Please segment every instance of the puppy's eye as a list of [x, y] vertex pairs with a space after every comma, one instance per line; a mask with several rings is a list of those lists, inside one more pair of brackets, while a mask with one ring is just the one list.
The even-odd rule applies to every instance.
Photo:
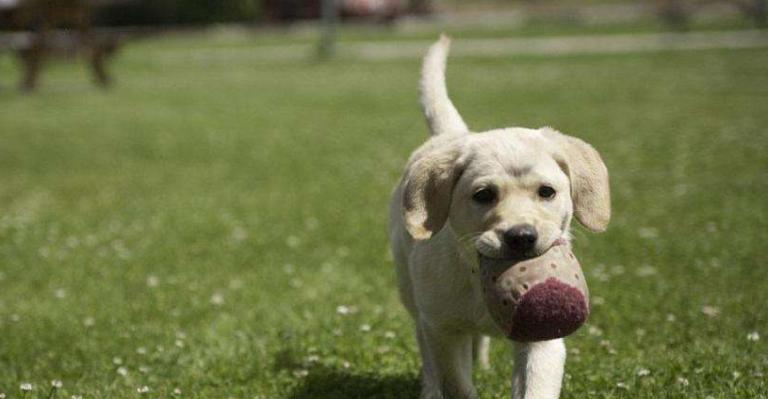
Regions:
[[538, 192], [539, 197], [543, 198], [544, 199], [551, 199], [555, 197], [556, 193], [555, 189], [550, 186], [546, 185], [543, 185], [539, 187]]
[[497, 196], [496, 191], [490, 188], [483, 188], [474, 193], [472, 197], [475, 202], [482, 204], [489, 204], [496, 200]]

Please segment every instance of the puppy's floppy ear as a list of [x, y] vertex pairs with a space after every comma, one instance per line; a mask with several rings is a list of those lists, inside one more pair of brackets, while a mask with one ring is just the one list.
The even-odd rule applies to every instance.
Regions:
[[556, 143], [555, 158], [560, 165], [569, 176], [571, 185], [571, 193], [574, 205], [575, 216], [580, 223], [591, 230], [600, 233], [606, 229], [610, 219], [611, 210], [610, 201], [609, 178], [607, 169], [598, 152], [589, 144], [577, 138], [565, 135], [549, 128], [542, 128], [542, 133]]
[[448, 218], [454, 185], [458, 180], [463, 170], [462, 151], [464, 137], [456, 135], [437, 136], [426, 143], [418, 150], [414, 154], [409, 163], [404, 176], [403, 202], [405, 226], [412, 237], [417, 240], [425, 240], [441, 230]]

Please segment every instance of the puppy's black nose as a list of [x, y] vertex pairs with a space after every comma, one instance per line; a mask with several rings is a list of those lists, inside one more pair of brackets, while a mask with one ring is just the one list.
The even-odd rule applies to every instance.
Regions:
[[504, 241], [513, 253], [522, 255], [531, 250], [534, 246], [538, 238], [538, 234], [534, 226], [530, 224], [520, 224], [513, 227], [504, 232], [503, 237]]

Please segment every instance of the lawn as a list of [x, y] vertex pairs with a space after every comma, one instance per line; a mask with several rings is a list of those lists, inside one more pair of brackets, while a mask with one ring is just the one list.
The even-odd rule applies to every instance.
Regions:
[[[57, 65], [44, 76], [41, 92], [25, 97], [12, 90], [17, 74], [10, 57], [0, 57], [0, 388], [7, 398], [44, 398], [53, 379], [64, 381], [56, 397], [111, 398], [159, 397], [218, 398], [404, 398], [418, 395], [418, 360], [409, 318], [398, 302], [385, 231], [387, 198], [410, 151], [426, 137], [417, 102], [418, 60], [369, 62], [341, 59], [329, 63], [166, 58], [145, 57], [178, 45], [179, 51], [199, 44], [179, 38], [130, 45], [113, 66], [119, 83], [108, 93], [93, 88], [80, 65]], [[768, 398], [768, 202], [768, 49], [550, 57], [454, 58], [448, 70], [452, 97], [470, 125], [477, 130], [509, 125], [552, 126], [590, 141], [601, 151], [611, 172], [614, 216], [608, 232], [596, 236], [576, 227], [576, 252], [584, 264], [594, 304], [589, 324], [567, 340], [569, 355], [563, 398]], [[474, 372], [481, 398], [507, 398], [512, 365], [507, 344], [497, 339], [492, 346], [492, 370]], [[32, 393], [21, 393], [21, 383], [32, 383]]]

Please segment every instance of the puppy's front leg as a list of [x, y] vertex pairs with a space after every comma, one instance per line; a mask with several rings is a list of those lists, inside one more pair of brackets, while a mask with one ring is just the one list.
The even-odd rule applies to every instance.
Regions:
[[422, 399], [476, 399], [476, 392], [472, 382], [472, 335], [466, 334], [459, 334], [431, 327], [422, 322], [418, 328], [423, 363], [422, 378]]
[[512, 399], [555, 399], [559, 397], [563, 377], [566, 353], [563, 339], [526, 343], [516, 343], [514, 348], [515, 356], [512, 386]]

